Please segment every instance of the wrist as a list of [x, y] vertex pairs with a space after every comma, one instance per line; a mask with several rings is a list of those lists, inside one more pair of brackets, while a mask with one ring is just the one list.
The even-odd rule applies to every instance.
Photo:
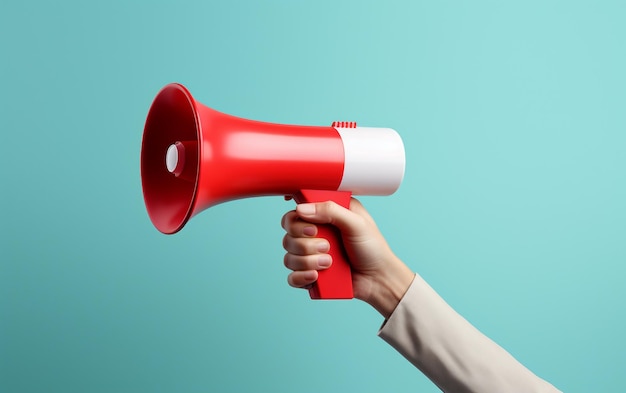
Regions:
[[395, 257], [390, 265], [386, 266], [385, 270], [375, 276], [371, 292], [369, 298], [364, 300], [379, 312], [385, 319], [389, 318], [408, 289], [416, 274], [407, 267], [402, 261]]

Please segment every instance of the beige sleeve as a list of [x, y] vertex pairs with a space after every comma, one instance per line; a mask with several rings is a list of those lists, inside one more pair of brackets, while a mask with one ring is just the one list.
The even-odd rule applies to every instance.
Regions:
[[416, 275], [413, 282], [394, 312], [380, 329], [379, 336], [392, 346], [420, 370], [444, 392], [479, 392], [483, 393], [498, 392], [559, 392], [553, 386], [535, 375], [516, 360], [506, 351], [479, 331], [450, 307], [420, 276]]

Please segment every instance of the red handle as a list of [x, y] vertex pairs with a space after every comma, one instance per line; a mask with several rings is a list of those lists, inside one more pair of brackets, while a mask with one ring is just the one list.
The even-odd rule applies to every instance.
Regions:
[[[352, 277], [351, 270], [339, 230], [335, 227], [331, 225], [317, 225], [318, 231], [317, 237], [326, 239], [330, 244], [330, 249], [328, 254], [332, 257], [332, 265], [327, 269], [319, 271], [318, 279], [309, 290], [311, 299], [353, 299]], [[332, 201], [346, 208], [349, 208], [352, 192], [338, 191], [312, 190], [301, 190], [299, 194], [293, 196], [297, 203], [310, 203]]]

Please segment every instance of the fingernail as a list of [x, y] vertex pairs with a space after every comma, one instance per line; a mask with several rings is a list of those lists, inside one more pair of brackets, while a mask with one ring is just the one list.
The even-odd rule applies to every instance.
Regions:
[[303, 234], [306, 236], [314, 236], [316, 233], [316, 228], [311, 226], [308, 226], [303, 228]]
[[314, 215], [316, 210], [314, 204], [298, 204], [296, 208], [297, 212], [303, 215]]
[[318, 266], [321, 268], [326, 268], [330, 266], [332, 261], [330, 255], [326, 254], [325, 254], [318, 256]]
[[327, 253], [328, 252], [330, 248], [329, 244], [325, 241], [324, 241], [317, 243], [317, 248], [318, 252], [325, 253]]

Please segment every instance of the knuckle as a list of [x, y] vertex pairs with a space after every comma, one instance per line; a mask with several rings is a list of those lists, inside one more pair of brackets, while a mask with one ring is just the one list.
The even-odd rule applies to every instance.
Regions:
[[284, 230], [289, 231], [289, 229], [292, 225], [294, 220], [295, 212], [296, 211], [290, 211], [283, 215], [283, 216], [281, 220], [281, 225]]
[[322, 210], [325, 221], [332, 225], [336, 224], [335, 223], [335, 217], [337, 213], [336, 209], [337, 209], [339, 205], [332, 201], [327, 201], [322, 203], [323, 207]]
[[287, 276], [287, 281], [290, 286], [295, 287], [296, 287], [295, 283], [294, 282], [293, 273]]
[[321, 206], [323, 213], [328, 214], [331, 212], [335, 204], [334, 202], [330, 201], [324, 201], [326, 202], [322, 202]]

